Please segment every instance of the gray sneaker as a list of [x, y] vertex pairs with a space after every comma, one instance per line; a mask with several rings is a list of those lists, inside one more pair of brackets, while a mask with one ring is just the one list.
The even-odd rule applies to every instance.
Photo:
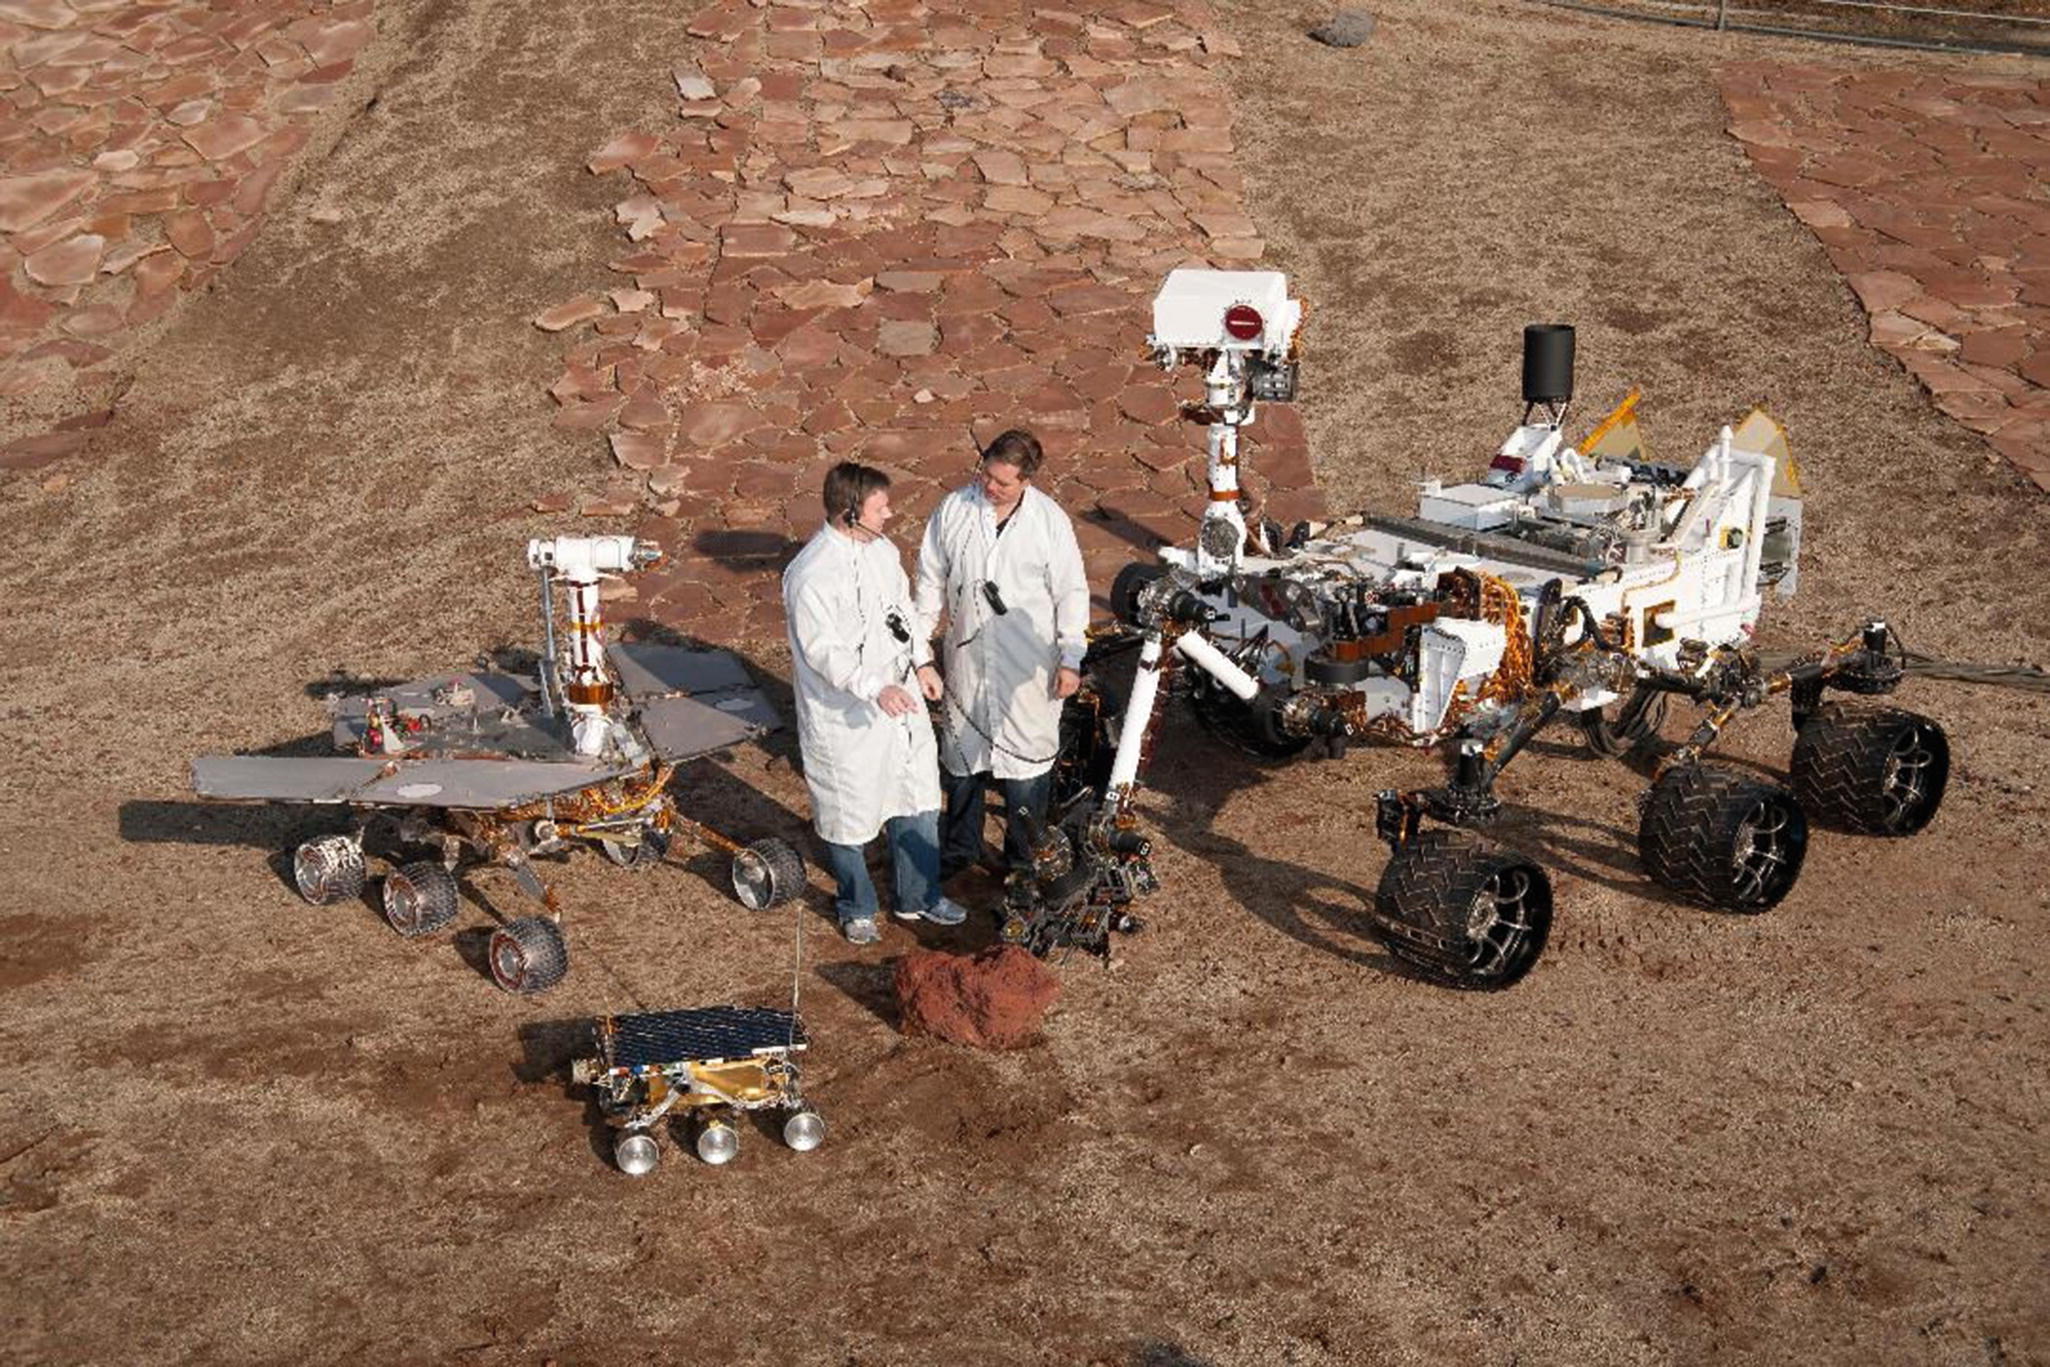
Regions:
[[967, 914], [965, 909], [943, 895], [931, 906], [921, 911], [898, 909], [894, 913], [900, 920], [925, 920], [937, 925], [952, 926], [962, 924]]
[[874, 944], [881, 940], [880, 932], [875, 920], [871, 917], [863, 916], [849, 919], [841, 923], [841, 930], [847, 942], [858, 945]]

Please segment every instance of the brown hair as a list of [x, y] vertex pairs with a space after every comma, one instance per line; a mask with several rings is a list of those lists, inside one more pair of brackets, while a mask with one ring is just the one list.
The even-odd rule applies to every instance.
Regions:
[[983, 449], [980, 458], [981, 464], [1000, 463], [1016, 466], [1023, 478], [1031, 479], [1043, 463], [1043, 452], [1040, 441], [1028, 431], [1021, 429], [1011, 429], [1000, 434]]
[[875, 493], [889, 488], [891, 480], [879, 469], [847, 460], [832, 466], [825, 478], [822, 493], [824, 507], [828, 520], [845, 526], [853, 524], [858, 518], [863, 504]]
[[890, 475], [857, 461], [841, 461], [826, 472], [826, 487], [822, 492], [826, 506], [826, 520], [851, 528], [861, 514], [861, 505], [869, 500], [869, 495], [890, 487]]

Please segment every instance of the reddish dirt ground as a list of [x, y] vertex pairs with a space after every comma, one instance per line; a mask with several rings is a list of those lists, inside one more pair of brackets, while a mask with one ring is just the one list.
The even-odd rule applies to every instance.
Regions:
[[[529, 320], [611, 280], [616, 192], [583, 167], [613, 133], [674, 118], [669, 66], [693, 49], [689, 8], [386, 0], [354, 77], [371, 88], [244, 252], [140, 349], [114, 419], [77, 455], [0, 482], [6, 526], [0, 938], [0, 1333], [19, 1362], [554, 1361], [1285, 1363], [2025, 1362], [2050, 1360], [2043, 924], [2050, 697], [1918, 682], [1901, 699], [1944, 720], [1959, 754], [1949, 803], [1912, 842], [1821, 836], [1795, 894], [1768, 916], [1736, 919], [1676, 904], [1643, 881], [1631, 851], [1640, 779], [1558, 738], [1510, 771], [1504, 835], [1551, 869], [1561, 912], [1545, 961], [1510, 993], [1453, 995], [1406, 978], [1358, 925], [1386, 858], [1365, 824], [1375, 790], [1427, 780], [1426, 760], [1380, 750], [1277, 771], [1220, 754], [1183, 719], [1167, 727], [1145, 801], [1167, 890], [1110, 968], [1071, 959], [1041, 1045], [1000, 1056], [899, 1035], [887, 1002], [904, 929], [860, 952], [830, 938], [815, 875], [802, 976], [826, 1146], [799, 1156], [750, 1131], [736, 1164], [621, 1179], [560, 1067], [566, 1027], [599, 1011], [784, 999], [794, 923], [734, 906], [710, 857], [636, 876], [581, 855], [554, 871], [571, 913], [572, 977], [539, 1002], [498, 995], [475, 967], [490, 909], [517, 906], [506, 880], [484, 874], [453, 938], [402, 944], [365, 904], [310, 910], [281, 882], [278, 854], [321, 818], [191, 803], [184, 770], [195, 753], [287, 746], [316, 731], [324, 678], [417, 676], [534, 632], [520, 540], [562, 528], [533, 498], [602, 473], [590, 437], [549, 425], [563, 345]], [[1346, 53], [1302, 41], [1322, 7], [1229, 2], [1216, 19], [1246, 54], [1226, 68], [1245, 197], [1268, 251], [1316, 308], [1300, 412], [1328, 502], [1404, 507], [1418, 472], [1472, 469], [1514, 421], [1517, 329], [1539, 318], [1578, 323], [1587, 409], [1644, 386], [1649, 440], [1679, 461], [1762, 397], [1789, 428], [1811, 497], [1801, 596], [1767, 622], [1767, 645], [1807, 645], [1876, 612], [1933, 655], [2002, 662], [2050, 657], [2043, 497], [1870, 344], [1858, 301], [1724, 129], [1717, 67], [1814, 51], [1607, 23], [1514, 5], [1387, 0], [1373, 41]], [[784, 739], [693, 768], [685, 809], [734, 833], [804, 835], [803, 791]], [[1731, 758], [1783, 768], [1783, 713], [1737, 728]], [[788, 665], [759, 641], [749, 654], [772, 686]], [[2002, 60], [1942, 69], [2028, 73]]]

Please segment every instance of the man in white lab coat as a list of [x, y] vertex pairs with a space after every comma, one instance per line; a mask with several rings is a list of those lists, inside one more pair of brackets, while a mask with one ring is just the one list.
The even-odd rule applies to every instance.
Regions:
[[835, 911], [845, 937], [858, 945], [878, 941], [876, 890], [865, 866], [864, 847], [880, 832], [887, 832], [894, 865], [896, 916], [959, 925], [966, 913], [940, 893], [938, 832], [940, 797], [934, 732], [924, 704], [942, 696], [938, 676], [915, 667], [930, 658], [929, 640], [915, 631], [911, 599], [898, 548], [883, 534], [891, 511], [886, 474], [867, 466], [845, 461], [829, 471], [822, 491], [828, 520], [784, 572], [783, 591], [792, 654], [799, 737], [816, 826], [836, 882]]
[[[942, 879], [981, 859], [985, 787], [994, 776], [1009, 807], [1004, 856], [1010, 871], [1030, 869], [1029, 822], [1045, 818], [1064, 702], [1079, 687], [1090, 607], [1084, 565], [1069, 516], [1031, 483], [1044, 460], [1040, 444], [1029, 432], [1014, 430], [1001, 434], [983, 451], [977, 480], [945, 498], [928, 523], [918, 564], [916, 634], [925, 641], [945, 618], [941, 761], [947, 804], [942, 845]], [[918, 677], [938, 683], [938, 673], [924, 664]]]

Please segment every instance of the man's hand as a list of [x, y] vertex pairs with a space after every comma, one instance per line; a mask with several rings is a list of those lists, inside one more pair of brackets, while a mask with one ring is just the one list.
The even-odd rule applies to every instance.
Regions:
[[1080, 673], [1075, 669], [1063, 666], [1058, 669], [1054, 682], [1053, 693], [1056, 698], [1065, 700], [1077, 692], [1082, 682]]
[[902, 717], [920, 709], [920, 704], [911, 693], [898, 685], [892, 684], [884, 687], [879, 693], [876, 700], [879, 706], [891, 717]]
[[944, 691], [943, 679], [933, 664], [920, 665], [915, 674], [920, 690], [927, 701], [936, 702], [940, 700]]

